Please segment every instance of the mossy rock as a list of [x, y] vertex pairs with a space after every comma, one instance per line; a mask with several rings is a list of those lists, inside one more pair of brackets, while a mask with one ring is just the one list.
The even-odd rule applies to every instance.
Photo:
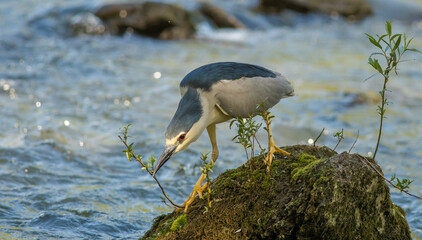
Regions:
[[[256, 157], [237, 169], [229, 170], [221, 174], [212, 184], [212, 207], [204, 214], [208, 201], [197, 198], [183, 218], [183, 210], [158, 217], [150, 230], [141, 239], [334, 239], [360, 239], [364, 240], [379, 239], [411, 239], [409, 227], [403, 210], [392, 203], [388, 186], [374, 171], [372, 166], [381, 172], [380, 168], [376, 163], [357, 154], [337, 153], [326, 147], [318, 147], [299, 145], [285, 148], [293, 156], [276, 155], [269, 176], [263, 164], [263, 156]], [[180, 222], [184, 223], [171, 230], [173, 225]]]

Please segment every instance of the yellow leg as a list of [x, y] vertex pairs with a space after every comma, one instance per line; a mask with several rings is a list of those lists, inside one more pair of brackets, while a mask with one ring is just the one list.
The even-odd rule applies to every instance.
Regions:
[[[203, 183], [205, 179], [205, 175], [203, 174], [202, 173], [200, 177], [194, 186], [192, 193], [190, 194], [188, 198], [182, 205], [184, 208], [185, 213], [186, 213], [189, 207], [193, 202], [197, 194], [202, 200], [202, 192], [208, 187], [208, 183], [206, 183], [202, 186]], [[212, 145], [212, 154], [211, 161], [215, 162], [217, 160], [219, 153], [216, 141], [216, 131], [215, 133], [216, 128], [215, 124], [214, 124], [207, 127], [207, 131]]]
[[277, 152], [281, 153], [285, 155], [290, 156], [290, 153], [287, 152], [283, 150], [276, 146], [272, 135], [271, 124], [271, 120], [267, 114], [265, 119], [264, 119], [267, 126], [269, 139], [268, 145], [269, 144], [268, 148], [268, 152], [265, 160], [264, 161], [264, 162], [267, 167], [267, 173], [269, 173], [270, 168], [273, 158], [273, 154]]

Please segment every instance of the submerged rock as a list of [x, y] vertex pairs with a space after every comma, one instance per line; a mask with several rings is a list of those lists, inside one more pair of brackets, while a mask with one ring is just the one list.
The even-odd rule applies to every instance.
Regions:
[[347, 17], [352, 20], [362, 19], [372, 14], [372, 9], [370, 5], [367, 1], [363, 0], [261, 0], [258, 9], [265, 12], [278, 12], [287, 9], [303, 13], [314, 12], [332, 15], [338, 15], [342, 16]]
[[136, 33], [150, 37], [162, 39], [166, 40], [171, 39], [184, 39], [193, 37], [195, 31], [193, 23], [191, 22], [189, 12], [175, 5], [155, 2], [144, 2], [142, 3], [137, 3], [115, 4], [105, 5], [95, 12], [95, 15], [99, 17], [105, 24], [106, 28], [110, 33], [119, 35], [123, 34], [127, 31], [132, 31]]
[[405, 211], [391, 202], [389, 188], [382, 178], [372, 168], [382, 171], [376, 163], [357, 154], [337, 153], [326, 147], [294, 146], [284, 148], [295, 157], [277, 155], [271, 167], [270, 175], [266, 174], [262, 156], [257, 157], [240, 167], [223, 173], [212, 183], [212, 206], [206, 213], [207, 200], [196, 199], [184, 216], [182, 212], [159, 216], [151, 228], [141, 239], [336, 239], [360, 239], [364, 240], [377, 239], [411, 239], [409, 227], [405, 218]]

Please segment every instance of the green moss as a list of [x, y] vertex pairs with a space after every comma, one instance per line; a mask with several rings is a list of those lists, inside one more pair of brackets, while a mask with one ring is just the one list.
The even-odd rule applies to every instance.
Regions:
[[393, 212], [394, 214], [398, 214], [401, 217], [405, 219], [406, 213], [401, 207], [394, 204], [393, 205]]
[[230, 178], [235, 179], [242, 179], [246, 177], [249, 177], [249, 173], [246, 171], [234, 171], [230, 174]]
[[291, 175], [294, 180], [297, 180], [298, 177], [312, 169], [315, 165], [322, 161], [321, 160], [316, 158], [317, 157], [304, 153], [302, 153], [299, 157], [295, 159], [296, 161], [291, 164], [292, 169]]
[[248, 188], [259, 186], [263, 189], [265, 189], [269, 187], [270, 185], [270, 181], [268, 180], [268, 176], [265, 170], [266, 169], [261, 169], [253, 171], [246, 186]]
[[297, 178], [310, 170], [316, 165], [322, 161], [323, 160], [316, 160], [301, 168], [296, 168], [295, 170], [297, 171], [292, 171], [292, 179], [297, 180]]
[[314, 182], [313, 187], [314, 188], [315, 188], [320, 184], [324, 182], [328, 182], [329, 180], [329, 178], [325, 176], [321, 176], [319, 179]]
[[180, 216], [172, 223], [172, 224], [170, 228], [170, 231], [174, 232], [178, 231], [184, 227], [187, 221], [186, 215], [185, 214]]
[[300, 163], [307, 164], [317, 159], [315, 158], [317, 157], [304, 153], [302, 154], [301, 154], [297, 160]]

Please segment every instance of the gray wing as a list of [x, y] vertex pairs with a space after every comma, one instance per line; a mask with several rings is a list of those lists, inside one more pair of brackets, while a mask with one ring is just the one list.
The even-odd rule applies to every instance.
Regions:
[[217, 103], [224, 112], [234, 117], [247, 117], [250, 115], [256, 115], [258, 112], [257, 106], [263, 102], [264, 102], [264, 111], [272, 107], [279, 102], [281, 98], [289, 97], [294, 95], [294, 90], [289, 81], [285, 77], [278, 73], [276, 73], [276, 78], [268, 77], [258, 77], [246, 78], [244, 77], [237, 80], [221, 80], [212, 87], [212, 91], [214, 91]]

